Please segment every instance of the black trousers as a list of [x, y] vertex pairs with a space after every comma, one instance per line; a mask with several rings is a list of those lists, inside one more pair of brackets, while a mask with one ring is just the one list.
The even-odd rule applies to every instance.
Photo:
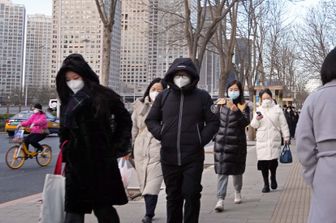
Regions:
[[[203, 161], [194, 162], [180, 166], [172, 165], [168, 165], [161, 162], [164, 181], [166, 185], [167, 203], [167, 223], [182, 223], [182, 221], [185, 223], [198, 223], [199, 218], [200, 206], [201, 191], [202, 191], [201, 181], [203, 169]], [[183, 203], [184, 205], [184, 216], [183, 213]]]
[[[94, 208], [94, 213], [98, 220], [98, 223], [120, 223], [120, 220], [117, 212], [115, 208], [111, 206], [110, 207]], [[66, 214], [64, 223], [84, 223], [84, 218], [85, 214], [83, 213], [71, 213], [67, 212]]]
[[38, 150], [42, 151], [43, 149], [43, 148], [39, 143], [39, 141], [43, 140], [48, 135], [44, 134], [32, 133], [30, 134], [24, 138], [24, 142], [26, 145], [28, 150], [29, 148], [29, 144], [30, 144], [36, 148]]
[[155, 210], [157, 203], [158, 199], [158, 195], [144, 195], [145, 204], [146, 208], [146, 216], [151, 217], [149, 218], [153, 218], [155, 215]]

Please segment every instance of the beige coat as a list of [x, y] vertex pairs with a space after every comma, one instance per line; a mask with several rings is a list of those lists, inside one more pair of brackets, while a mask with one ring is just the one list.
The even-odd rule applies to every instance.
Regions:
[[132, 117], [133, 125], [132, 132], [132, 136], [134, 148], [134, 159], [139, 182], [141, 191], [143, 195], [149, 194], [150, 195], [156, 195], [159, 193], [163, 179], [160, 160], [160, 151], [161, 145], [159, 141], [154, 138], [147, 128], [144, 121], [150, 111], [151, 105], [147, 97], [144, 103], [139, 100], [135, 101]]
[[281, 108], [273, 104], [270, 108], [266, 108], [260, 107], [257, 110], [261, 112], [264, 117], [258, 121], [255, 113], [250, 126], [257, 129], [256, 140], [256, 144], [257, 160], [270, 160], [279, 158], [281, 143], [281, 132], [285, 140], [289, 140], [290, 135], [286, 119], [283, 112]]

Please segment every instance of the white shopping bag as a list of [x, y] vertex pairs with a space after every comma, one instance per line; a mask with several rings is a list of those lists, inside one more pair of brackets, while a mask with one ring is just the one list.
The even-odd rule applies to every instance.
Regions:
[[65, 199], [65, 178], [61, 175], [47, 174], [45, 180], [42, 196], [42, 203], [40, 215], [40, 223], [64, 223], [65, 215], [64, 207]]
[[42, 194], [42, 204], [40, 214], [39, 223], [64, 223], [65, 217], [65, 177], [62, 176], [62, 154], [63, 148], [67, 141], [62, 143], [58, 157], [55, 165], [54, 174], [47, 174], [45, 179], [44, 186]]
[[122, 158], [120, 158], [118, 164], [120, 172], [124, 186], [124, 188], [127, 188], [131, 177], [132, 175], [133, 167], [130, 161], [126, 160]]
[[24, 130], [22, 129], [19, 129], [15, 130], [15, 131], [12, 141], [14, 143], [21, 143], [23, 141], [24, 135]]

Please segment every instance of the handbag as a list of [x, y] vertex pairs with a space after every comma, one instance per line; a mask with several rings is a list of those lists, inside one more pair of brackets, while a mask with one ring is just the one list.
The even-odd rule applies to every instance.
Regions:
[[288, 144], [286, 144], [282, 149], [280, 155], [280, 163], [292, 163], [292, 154], [290, 148]]
[[46, 174], [42, 195], [42, 204], [40, 212], [39, 223], [63, 223], [65, 218], [65, 177], [62, 176], [62, 152], [63, 148], [67, 141], [65, 141], [61, 146], [53, 174]]

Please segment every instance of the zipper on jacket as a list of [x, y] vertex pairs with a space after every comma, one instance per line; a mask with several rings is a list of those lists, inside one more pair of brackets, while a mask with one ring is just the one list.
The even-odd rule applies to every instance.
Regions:
[[164, 122], [160, 131], [160, 132], [161, 137], [164, 130], [165, 126]]
[[229, 108], [226, 114], [226, 121], [225, 125], [224, 140], [225, 145], [226, 144], [227, 136], [226, 138], [227, 134], [228, 126], [229, 122], [228, 124], [229, 120], [230, 110]]
[[197, 130], [198, 135], [201, 146], [202, 145], [202, 141], [200, 132], [198, 124], [196, 124]]
[[181, 92], [180, 104], [179, 113], [178, 125], [177, 142], [177, 157], [178, 165], [180, 166], [182, 165], [181, 158], [181, 152], [180, 143], [181, 137], [181, 133], [183, 110], [184, 99], [184, 95], [182, 91], [181, 89]]

